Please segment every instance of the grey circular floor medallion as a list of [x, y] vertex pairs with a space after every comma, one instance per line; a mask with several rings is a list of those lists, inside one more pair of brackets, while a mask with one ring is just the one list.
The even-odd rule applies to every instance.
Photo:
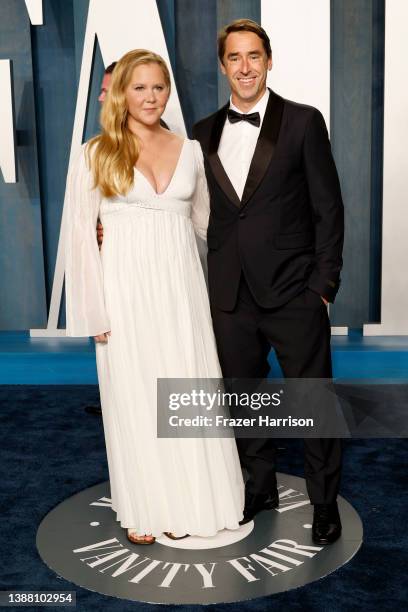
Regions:
[[125, 530], [121, 528], [110, 505], [109, 483], [105, 482], [85, 490], [67, 499], [50, 512], [42, 521], [37, 532], [37, 545], [39, 553], [46, 564], [60, 576], [84, 588], [114, 597], [143, 602], [177, 604], [203, 604], [240, 601], [280, 592], [304, 585], [328, 574], [349, 561], [362, 544], [363, 530], [359, 516], [350, 504], [340, 497], [339, 506], [343, 527], [342, 537], [333, 545], [317, 546], [311, 540], [311, 528], [313, 509], [308, 500], [304, 479], [284, 474], [278, 474], [280, 501], [279, 509], [262, 512], [250, 523], [235, 531], [224, 531], [211, 538], [188, 538], [174, 542], [164, 536], [151, 546], [133, 545], [127, 540]]

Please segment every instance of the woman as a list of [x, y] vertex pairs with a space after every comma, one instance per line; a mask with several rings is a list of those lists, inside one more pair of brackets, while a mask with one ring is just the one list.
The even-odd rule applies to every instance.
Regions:
[[[201, 150], [198, 142], [183, 139], [159, 125], [170, 94], [170, 77], [166, 64], [160, 56], [145, 50], [135, 50], [126, 54], [115, 67], [110, 88], [101, 113], [102, 133], [86, 144], [70, 170], [67, 185], [67, 236], [66, 259], [67, 336], [94, 336], [111, 488], [112, 506], [132, 542], [151, 545], [163, 532], [177, 538], [186, 535], [210, 536], [225, 528], [237, 529], [242, 516], [244, 490], [235, 439], [158, 439], [156, 433], [156, 378], [216, 378], [221, 376], [212, 328], [207, 294], [193, 230], [205, 238], [209, 212], [209, 203]], [[104, 227], [103, 245], [100, 255], [94, 235], [98, 214]]]

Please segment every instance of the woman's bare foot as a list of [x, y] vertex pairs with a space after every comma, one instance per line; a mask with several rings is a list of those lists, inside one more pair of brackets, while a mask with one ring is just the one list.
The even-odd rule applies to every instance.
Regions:
[[151, 534], [139, 535], [138, 535], [134, 529], [127, 529], [127, 537], [129, 541], [135, 544], [148, 545], [152, 545], [155, 541], [155, 536], [154, 538]]

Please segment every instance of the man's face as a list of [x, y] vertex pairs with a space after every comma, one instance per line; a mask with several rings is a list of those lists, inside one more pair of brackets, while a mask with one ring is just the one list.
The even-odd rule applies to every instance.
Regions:
[[263, 42], [255, 33], [244, 31], [231, 33], [226, 37], [225, 51], [221, 67], [221, 71], [228, 79], [232, 94], [232, 102], [239, 108], [244, 111], [249, 110], [261, 98], [265, 91], [266, 85], [267, 72], [272, 69], [272, 59], [268, 58], [263, 46]]
[[110, 85], [112, 74], [107, 74], [105, 73], [101, 84], [101, 88], [100, 93], [98, 99], [99, 102], [102, 103], [104, 102], [106, 95]]

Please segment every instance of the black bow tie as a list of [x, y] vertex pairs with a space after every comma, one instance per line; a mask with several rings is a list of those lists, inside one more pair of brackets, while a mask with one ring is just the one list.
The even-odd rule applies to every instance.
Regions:
[[242, 121], [246, 121], [254, 126], [259, 127], [260, 125], [260, 116], [259, 112], [256, 112], [248, 114], [242, 114], [231, 109], [229, 109], [227, 114], [229, 122], [232, 124]]

